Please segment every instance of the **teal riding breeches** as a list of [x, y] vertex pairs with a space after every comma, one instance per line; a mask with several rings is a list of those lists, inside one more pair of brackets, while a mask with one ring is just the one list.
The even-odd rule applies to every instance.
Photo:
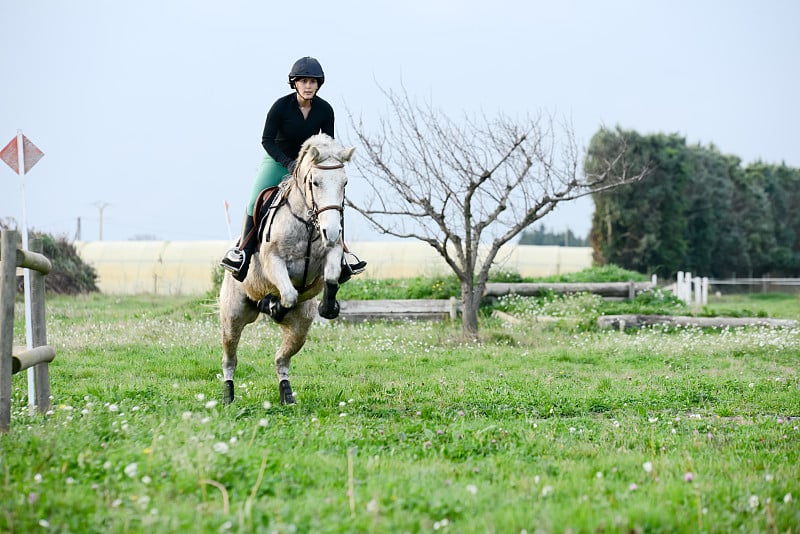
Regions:
[[288, 173], [287, 169], [272, 158], [266, 153], [260, 165], [253, 184], [249, 200], [246, 208], [246, 212], [249, 217], [253, 215], [255, 203], [260, 193], [265, 189], [278, 185]]

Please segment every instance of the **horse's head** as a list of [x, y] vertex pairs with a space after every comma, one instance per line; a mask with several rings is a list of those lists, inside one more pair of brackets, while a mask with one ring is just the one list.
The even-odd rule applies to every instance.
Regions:
[[325, 134], [318, 134], [308, 139], [301, 148], [295, 173], [302, 186], [310, 212], [310, 216], [321, 233], [324, 243], [328, 246], [334, 246], [342, 236], [342, 223], [345, 189], [347, 178], [343, 164], [352, 158], [355, 147], [345, 148], [337, 143], [334, 139]]

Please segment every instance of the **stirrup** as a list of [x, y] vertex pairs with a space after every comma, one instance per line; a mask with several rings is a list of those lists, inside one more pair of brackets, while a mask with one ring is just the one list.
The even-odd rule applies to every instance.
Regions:
[[[346, 252], [342, 259], [342, 266], [348, 268], [350, 275], [357, 275], [362, 273], [366, 268], [367, 262], [359, 259], [357, 255], [351, 252]], [[345, 259], [345, 255], [354, 257], [356, 262], [351, 263]]]
[[230, 272], [235, 276], [238, 275], [244, 266], [247, 257], [246, 252], [236, 247], [235, 247], [227, 251], [220, 263], [222, 267]]

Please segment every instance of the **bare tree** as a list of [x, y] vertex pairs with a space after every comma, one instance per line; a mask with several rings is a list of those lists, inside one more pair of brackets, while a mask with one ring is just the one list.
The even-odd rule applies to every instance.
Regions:
[[581, 158], [571, 125], [544, 114], [518, 121], [505, 116], [475, 119], [468, 117], [457, 123], [429, 105], [421, 105], [411, 100], [406, 92], [383, 91], [389, 102], [393, 117], [380, 119], [378, 132], [367, 132], [362, 122], [350, 117], [356, 136], [364, 148], [354, 163], [368, 184], [368, 193], [364, 201], [347, 203], [384, 234], [426, 242], [440, 254], [460, 281], [462, 296], [462, 333], [474, 341], [478, 335], [478, 309], [492, 267], [501, 248], [534, 222], [553, 210], [557, 204], [640, 179], [644, 173], [629, 177], [625, 171], [623, 145], [614, 160], [606, 162], [602, 173], [584, 177], [579, 170]]

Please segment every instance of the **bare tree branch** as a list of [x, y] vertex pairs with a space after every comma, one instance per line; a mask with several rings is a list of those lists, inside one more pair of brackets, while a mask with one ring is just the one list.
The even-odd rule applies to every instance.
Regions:
[[364, 150], [354, 164], [371, 190], [366, 200], [347, 204], [366, 218], [378, 231], [395, 237], [416, 239], [428, 243], [440, 254], [461, 282], [464, 305], [464, 333], [471, 337], [477, 336], [477, 308], [491, 268], [501, 248], [533, 223], [551, 212], [558, 204], [641, 179], [648, 170], [630, 175], [626, 165], [624, 140], [615, 158], [592, 167], [602, 171], [585, 177], [580, 173], [582, 158], [571, 124], [545, 114], [515, 120], [501, 115], [493, 119], [464, 117], [458, 124], [429, 104], [421, 105], [413, 101], [404, 89], [399, 93], [382, 89], [393, 112], [391, 119], [381, 118], [377, 132], [368, 132], [362, 123], [349, 115], [358, 139]]

